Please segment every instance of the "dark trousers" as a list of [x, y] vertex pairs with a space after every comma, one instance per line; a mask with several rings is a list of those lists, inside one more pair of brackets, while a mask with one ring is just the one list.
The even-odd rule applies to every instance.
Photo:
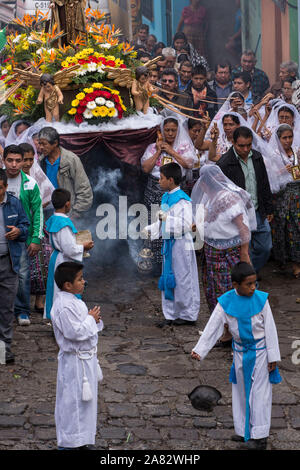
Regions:
[[14, 312], [14, 304], [17, 292], [18, 284], [18, 274], [13, 271], [9, 254], [8, 255], [0, 256], [0, 340], [4, 342], [6, 350], [10, 352], [12, 339]]

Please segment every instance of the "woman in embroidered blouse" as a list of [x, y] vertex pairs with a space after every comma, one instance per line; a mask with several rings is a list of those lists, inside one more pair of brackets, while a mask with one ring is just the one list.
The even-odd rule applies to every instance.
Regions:
[[[160, 170], [160, 166], [173, 161], [177, 163], [181, 166], [182, 174], [184, 179], [187, 169], [191, 169], [198, 160], [193, 144], [188, 133], [181, 122], [175, 117], [167, 117], [162, 121], [160, 135], [155, 143], [149, 145], [146, 150], [141, 160], [142, 169], [148, 176], [148, 180], [144, 195], [145, 204], [148, 208], [149, 220], [149, 225], [152, 223], [151, 218], [151, 209], [153, 205], [160, 204], [163, 192], [159, 184]], [[162, 259], [161, 254], [161, 240], [156, 240], [151, 243], [151, 248], [154, 254], [155, 263], [160, 265]]]
[[244, 190], [238, 187], [229, 180], [217, 165], [204, 165], [200, 171], [200, 177], [193, 189], [191, 197], [193, 203], [195, 220], [199, 233], [204, 230], [204, 251], [205, 259], [203, 265], [203, 281], [207, 302], [211, 312], [217, 304], [217, 298], [228, 290], [232, 289], [231, 276], [231, 269], [237, 262], [242, 261], [250, 263], [249, 250], [249, 242], [251, 238], [251, 231], [256, 228], [256, 222], [255, 211], [249, 194]]
[[273, 254], [276, 261], [280, 264], [282, 268], [286, 267], [287, 263], [292, 262], [293, 266], [293, 274], [298, 280], [300, 277], [300, 180], [294, 180], [292, 174], [292, 167], [299, 165], [300, 161], [299, 155], [300, 151], [300, 146], [294, 144], [294, 132], [291, 126], [287, 124], [282, 124], [276, 130], [269, 143], [270, 147], [274, 153], [280, 156], [289, 175], [289, 181], [281, 191], [274, 195], [274, 217], [272, 225], [273, 245]]

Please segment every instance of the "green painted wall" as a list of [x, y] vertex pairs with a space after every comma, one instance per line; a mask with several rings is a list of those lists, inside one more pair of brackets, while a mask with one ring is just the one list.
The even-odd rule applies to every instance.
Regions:
[[[289, 4], [290, 4], [289, 8], [290, 28], [290, 59], [298, 63], [299, 61], [299, 54], [298, 33], [298, 19], [297, 0], [289, 0]], [[293, 8], [294, 5], [297, 8]]]
[[242, 14], [243, 18], [242, 29], [243, 31], [242, 36], [243, 50], [250, 49], [256, 52], [257, 63], [257, 67], [261, 67], [261, 4], [261, 0], [241, 0]]

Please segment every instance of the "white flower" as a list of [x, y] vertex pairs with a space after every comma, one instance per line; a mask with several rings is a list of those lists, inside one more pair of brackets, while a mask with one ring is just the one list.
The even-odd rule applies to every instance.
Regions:
[[90, 110], [92, 110], [96, 108], [97, 106], [95, 102], [96, 101], [91, 101], [87, 103], [87, 108]]
[[46, 51], [47, 50], [43, 47], [39, 49], [35, 52], [38, 54], [43, 54], [45, 50]]
[[13, 40], [13, 43], [18, 43], [21, 39], [21, 35], [16, 36]]
[[1, 75], [7, 75], [8, 74], [8, 70], [4, 68], [1, 73]]
[[100, 106], [103, 106], [106, 102], [106, 100], [102, 97], [97, 97], [95, 100], [96, 104]]
[[107, 43], [103, 44], [100, 46], [105, 49], [110, 49], [112, 47], [111, 44]]
[[86, 74], [87, 70], [86, 72], [86, 69], [82, 68], [80, 68], [79, 71], [77, 71], [76, 75], [78, 76], [82, 76]]
[[87, 67], [88, 71], [91, 72], [95, 72], [97, 69], [97, 64], [95, 63], [89, 63]]
[[92, 112], [88, 109], [84, 111], [83, 115], [85, 119], [91, 119], [93, 116]]
[[102, 63], [101, 65], [97, 65], [97, 72], [104, 73], [104, 67]]
[[106, 100], [106, 106], [109, 108], [113, 108], [114, 107], [114, 103], [113, 102], [108, 100], [107, 102]]

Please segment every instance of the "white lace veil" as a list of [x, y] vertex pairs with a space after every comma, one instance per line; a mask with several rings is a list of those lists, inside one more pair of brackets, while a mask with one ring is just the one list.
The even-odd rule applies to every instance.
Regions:
[[[193, 189], [191, 196], [192, 200], [194, 217], [198, 231], [203, 233], [203, 221], [204, 223], [204, 238], [207, 242], [206, 232], [210, 234], [214, 233], [214, 224], [223, 216], [225, 212], [227, 217], [226, 224], [232, 223], [233, 227], [232, 233], [236, 235], [229, 238], [224, 238], [220, 237], [216, 238], [209, 237], [209, 244], [218, 249], [225, 249], [234, 247], [249, 242], [251, 237], [251, 231], [256, 230], [257, 226], [255, 210], [249, 193], [237, 186], [228, 178], [227, 178], [219, 167], [215, 165], [204, 165], [200, 171], [200, 176]], [[242, 223], [237, 235], [237, 227], [232, 220], [241, 215], [242, 217]], [[201, 206], [204, 207], [204, 222], [201, 218]]]
[[55, 188], [47, 176], [43, 171], [38, 162], [38, 157], [36, 148], [33, 141], [32, 136], [39, 132], [43, 125], [34, 124], [25, 130], [17, 137], [15, 131], [16, 124], [23, 121], [16, 121], [12, 126], [7, 137], [6, 142], [6, 146], [11, 144], [9, 143], [14, 137], [15, 139], [14, 143], [18, 145], [22, 143], [28, 143], [32, 145], [34, 149], [35, 153], [35, 157], [34, 162], [30, 170], [30, 176], [35, 179], [39, 187], [41, 195], [42, 201], [43, 206], [51, 202], [51, 195]]
[[272, 110], [270, 115], [266, 123], [267, 129], [273, 134], [280, 124], [279, 120], [278, 115], [281, 109], [285, 107], [289, 109], [293, 112], [294, 118], [294, 123], [293, 127], [294, 133], [294, 144], [300, 147], [300, 114], [295, 106], [287, 103], [282, 100], [273, 100], [269, 102], [272, 104]]
[[[287, 170], [286, 165], [290, 163], [285, 151], [281, 143], [278, 135], [278, 131], [291, 130], [295, 136], [293, 128], [287, 124], [282, 124], [275, 128], [271, 138], [267, 146], [267, 150], [269, 153], [269, 158], [274, 164], [274, 160], [278, 171], [278, 178], [280, 186], [280, 189], [284, 189], [288, 183], [293, 182], [293, 178]], [[295, 145], [293, 140], [292, 148], [296, 156], [299, 150], [299, 145]]]
[[171, 119], [177, 121], [178, 127], [177, 134], [173, 146], [174, 150], [181, 154], [185, 159], [188, 162], [192, 165], [198, 161], [196, 151], [191, 138], [185, 125], [183, 120], [177, 117], [172, 115], [164, 118], [161, 124], [161, 133], [164, 138], [164, 126], [167, 120]]

